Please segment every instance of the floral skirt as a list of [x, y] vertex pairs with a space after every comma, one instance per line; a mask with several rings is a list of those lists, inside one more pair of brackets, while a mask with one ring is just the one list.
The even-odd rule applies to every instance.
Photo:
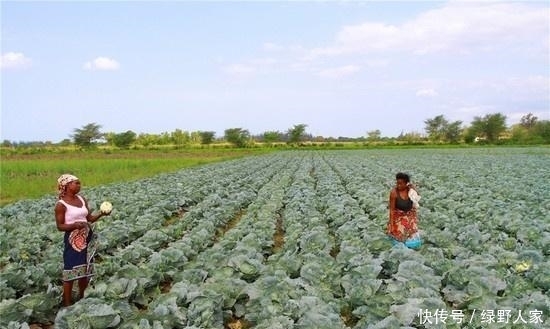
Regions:
[[388, 221], [387, 230], [387, 234], [392, 238], [400, 242], [404, 242], [413, 236], [418, 232], [417, 217], [416, 209], [412, 209], [408, 211], [397, 210], [399, 209], [394, 210], [392, 214], [393, 220]]
[[65, 232], [64, 241], [64, 254], [63, 252], [64, 266], [62, 280], [65, 282], [71, 281], [86, 277], [90, 277], [94, 275], [93, 260], [97, 246], [97, 239], [92, 229], [88, 228], [84, 228], [71, 231], [72, 232]]

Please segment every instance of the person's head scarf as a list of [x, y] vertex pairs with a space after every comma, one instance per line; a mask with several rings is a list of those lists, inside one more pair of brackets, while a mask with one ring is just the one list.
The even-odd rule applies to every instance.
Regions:
[[79, 180], [79, 178], [71, 174], [64, 174], [59, 177], [57, 181], [58, 183], [58, 192], [59, 198], [63, 197], [64, 194], [66, 190], [67, 185], [71, 182]]

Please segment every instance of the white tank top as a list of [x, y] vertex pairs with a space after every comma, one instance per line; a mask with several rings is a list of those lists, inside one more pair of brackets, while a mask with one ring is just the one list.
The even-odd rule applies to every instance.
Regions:
[[81, 207], [77, 207], [69, 204], [62, 200], [58, 200], [58, 202], [62, 203], [66, 207], [65, 218], [65, 224], [72, 224], [76, 222], [87, 222], [86, 216], [87, 218], [88, 212], [88, 211], [85, 205], [85, 203], [82, 197], [78, 195], [77, 196], [80, 200], [82, 202], [82, 206]]

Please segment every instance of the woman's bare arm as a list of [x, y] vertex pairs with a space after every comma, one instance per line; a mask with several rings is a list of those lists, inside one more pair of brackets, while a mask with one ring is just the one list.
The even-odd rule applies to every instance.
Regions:
[[390, 192], [389, 201], [389, 219], [392, 220], [393, 214], [394, 209], [395, 211], [396, 197], [396, 192], [397, 191], [393, 190]]
[[83, 197], [84, 202], [86, 207], [88, 211], [87, 220], [88, 222], [92, 223], [96, 221], [100, 218], [105, 215], [104, 213], [100, 212], [95, 214], [95, 215], [90, 211], [87, 200]]

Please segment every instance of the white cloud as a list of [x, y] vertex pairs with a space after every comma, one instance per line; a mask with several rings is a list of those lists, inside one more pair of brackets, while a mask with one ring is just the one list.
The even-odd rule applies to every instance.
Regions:
[[[490, 2], [475, 2], [452, 1], [438, 4], [437, 8], [426, 11], [404, 22], [391, 24], [384, 22], [367, 21], [360, 24], [343, 26], [337, 34], [333, 42], [323, 47], [307, 48], [298, 45], [284, 45], [273, 42], [264, 42], [261, 46], [268, 58], [264, 60], [251, 60], [225, 68], [226, 72], [236, 74], [246, 74], [270, 71], [274, 70], [311, 73], [322, 77], [337, 78], [353, 75], [359, 67], [337, 66], [346, 64], [335, 62], [339, 59], [348, 62], [354, 61], [364, 68], [387, 68], [394, 55], [420, 55], [444, 52], [454, 55], [481, 52], [498, 52], [499, 56], [504, 53], [523, 53], [529, 56], [547, 55], [550, 39], [548, 27], [550, 23], [550, 18], [547, 14], [547, 7], [536, 3]], [[438, 93], [419, 91], [418, 97], [436, 96]], [[335, 68], [328, 67], [328, 63]]]
[[416, 92], [416, 96], [419, 97], [434, 97], [438, 95], [438, 94], [434, 89], [428, 88], [430, 89], [421, 89]]
[[118, 70], [120, 67], [119, 63], [115, 60], [107, 57], [98, 57], [94, 59], [94, 60], [86, 62], [83, 67], [84, 69], [89, 70]]
[[333, 56], [357, 53], [371, 53], [379, 51], [407, 51], [418, 55], [442, 51], [451, 51], [461, 53], [469, 53], [473, 51], [481, 51], [496, 50], [501, 47], [508, 46], [512, 43], [516, 44], [518, 50], [526, 50], [526, 45], [547, 52], [550, 18], [547, 7], [535, 5], [531, 6], [518, 3], [501, 3], [487, 2], [483, 3], [465, 2], [455, 2], [451, 1], [442, 7], [428, 11], [400, 25], [393, 25], [376, 22], [366, 22], [362, 24], [346, 26], [337, 34], [335, 44], [330, 46], [311, 49], [305, 58], [310, 60], [320, 56]]
[[3, 54], [0, 58], [0, 69], [20, 69], [29, 67], [31, 64], [31, 59], [27, 57], [22, 53], [14, 52], [10, 52]]
[[332, 78], [340, 78], [346, 76], [352, 75], [360, 70], [360, 66], [350, 65], [346, 65], [348, 66], [344, 66], [335, 68], [325, 69], [318, 72], [319, 77]]
[[[358, 25], [352, 26], [345, 26], [339, 33], [337, 38], [339, 43], [352, 50], [356, 47], [363, 48], [366, 46], [370, 49], [376, 49], [383, 50], [399, 46], [402, 32], [398, 27], [392, 25], [388, 25], [380, 23], [374, 23], [369, 22]], [[364, 43], [368, 40], [368, 44]]]

